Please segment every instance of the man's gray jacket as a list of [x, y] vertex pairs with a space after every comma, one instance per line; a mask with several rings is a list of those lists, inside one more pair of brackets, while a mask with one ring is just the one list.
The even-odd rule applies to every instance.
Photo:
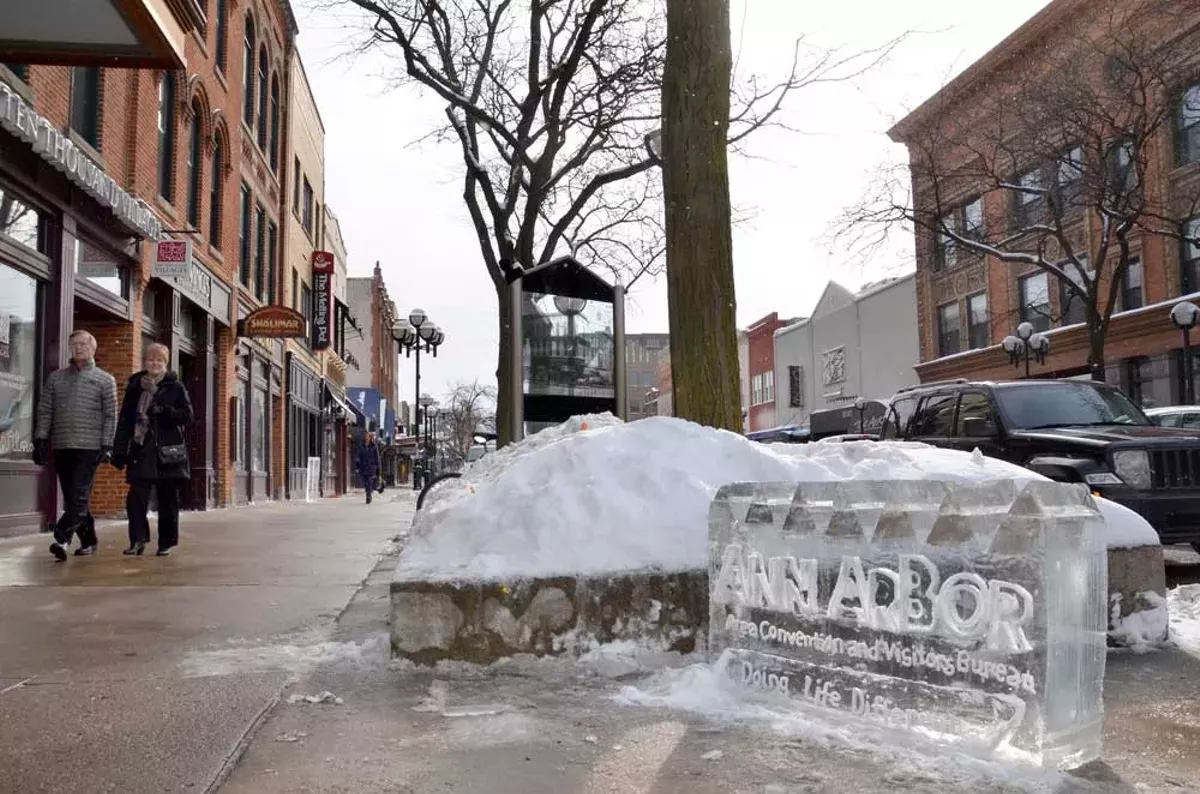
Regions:
[[35, 440], [49, 439], [53, 450], [69, 449], [99, 450], [112, 447], [117, 420], [116, 385], [113, 376], [90, 361], [80, 368], [71, 364], [52, 373], [46, 380], [38, 404]]

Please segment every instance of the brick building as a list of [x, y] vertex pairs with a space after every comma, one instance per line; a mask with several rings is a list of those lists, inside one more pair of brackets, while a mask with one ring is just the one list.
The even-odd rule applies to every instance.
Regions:
[[748, 381], [750, 398], [748, 405], [747, 433], [776, 427], [775, 392], [775, 332], [796, 320], [781, 320], [775, 311], [746, 328], [747, 368], [742, 376]]
[[[298, 29], [287, 0], [205, 0], [203, 20], [186, 28], [186, 70], [167, 71], [11, 64], [0, 67], [0, 528], [28, 526], [57, 510], [53, 477], [30, 463], [33, 409], [43, 376], [69, 359], [65, 341], [72, 328], [86, 328], [99, 339], [98, 363], [122, 382], [140, 367], [142, 349], [152, 340], [166, 343], [198, 415], [188, 435], [193, 470], [184, 505], [194, 509], [280, 496], [283, 484], [284, 394], [284, 343], [275, 339], [237, 339], [237, 322], [253, 309], [281, 300], [280, 202], [287, 193], [287, 66]], [[185, 275], [155, 276], [153, 242], [162, 236], [192, 243]], [[125, 498], [121, 474], [103, 466], [97, 478], [94, 507], [98, 515], [120, 512]]]
[[647, 333], [643, 334], [627, 334], [625, 338], [625, 346], [627, 386], [627, 420], [631, 422], [657, 413], [656, 395], [651, 391], [659, 388], [659, 371], [660, 353], [668, 348], [669, 335], [660, 333]]
[[[892, 138], [909, 146], [915, 213], [938, 216], [953, 227], [989, 241], [1011, 236], [1029, 209], [1060, 219], [1086, 270], [1105, 239], [1095, 194], [1120, 166], [1123, 181], [1136, 180], [1150, 212], [1163, 214], [1161, 232], [1135, 227], [1128, 237], [1132, 259], [1125, 281], [1115, 284], [1110, 273], [1093, 274], [1101, 303], [1114, 292], [1116, 310], [1105, 338], [1105, 378], [1147, 405], [1180, 403], [1183, 393], [1182, 336], [1169, 320], [1169, 307], [1179, 296], [1200, 291], [1200, 248], [1178, 238], [1196, 225], [1183, 207], [1195, 207], [1200, 175], [1200, 125], [1200, 51], [1195, 46], [1200, 16], [1196, 5], [1137, 0], [1127, 3], [1055, 0], [889, 131]], [[921, 227], [916, 239], [920, 363], [916, 369], [922, 382], [959, 377], [1002, 379], [1018, 375], [999, 343], [1024, 320], [1049, 333], [1050, 352], [1044, 366], [1033, 365], [1035, 377], [1088, 376], [1089, 337], [1084, 309], [1062, 281], [1040, 269], [969, 250], [935, 228]], [[980, 173], [974, 184], [964, 175], [951, 191], [929, 174], [930, 140], [954, 141], [959, 148], [958, 174], [970, 174], [984, 152], [993, 152], [998, 100], [1018, 101], [1033, 83], [1053, 81], [1060, 63], [1070, 63], [1116, 97], [1122, 89], [1118, 81], [1138, 67], [1119, 58], [1120, 51], [1134, 52], [1134, 39], [1177, 52], [1159, 63], [1168, 83], [1147, 105], [1146, 114], [1167, 111], [1162, 124], [1151, 127], [1132, 155], [1120, 136], [1134, 133], [1106, 131], [1095, 141], [1050, 141], [1063, 151], [1053, 162], [1017, 164], [1009, 174]], [[1037, 192], [1021, 194], [1004, 184], [1046, 186], [1047, 210]], [[1056, 128], [1046, 123], [1045, 138], [1051, 139], [1064, 122], [1055, 119]], [[1069, 60], [1074, 51], [1095, 53], [1087, 60]], [[1093, 112], [1118, 118], [1124, 113], [1101, 108]], [[1072, 215], [1070, 197], [1081, 195]], [[1114, 39], [1110, 54], [1101, 44]]]

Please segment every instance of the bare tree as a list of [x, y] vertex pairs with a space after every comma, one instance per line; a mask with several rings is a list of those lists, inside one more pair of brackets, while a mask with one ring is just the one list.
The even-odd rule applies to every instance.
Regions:
[[495, 424], [496, 390], [492, 387], [482, 385], [476, 380], [470, 383], [464, 382], [456, 384], [442, 402], [441, 414], [443, 418], [446, 450], [453, 459], [463, 462], [474, 443], [477, 434], [494, 432]]
[[[1186, 90], [1194, 74], [1198, 39], [1188, 4], [1162, 0], [1109, 0], [1087, 6], [1054, 35], [1053, 44], [1014, 58], [1005, 74], [966, 96], [943, 90], [937, 105], [897, 129], [910, 154], [909, 165], [885, 170], [864, 203], [847, 211], [839, 232], [866, 250], [878, 245], [898, 226], [917, 230], [919, 259], [936, 271], [986, 259], [1013, 266], [1015, 276], [1026, 270], [1047, 274], [1047, 293], [1022, 298], [1026, 318], [1040, 315], [1065, 323], [1084, 322], [1089, 336], [1088, 364], [1093, 379], [1105, 379], [1105, 341], [1114, 313], [1122, 308], [1122, 295], [1145, 242], [1154, 237], [1194, 241], [1198, 186], [1170, 183], [1163, 174], [1180, 118], [1200, 120], [1200, 92]], [[1194, 132], [1177, 143], [1188, 159], [1200, 159], [1200, 136]], [[1059, 311], [1052, 311], [1052, 286], [1060, 290]]]
[[[501, 341], [510, 322], [504, 287], [515, 266], [530, 268], [570, 249], [631, 286], [641, 275], [657, 273], [665, 257], [661, 182], [651, 171], [656, 163], [644, 147], [645, 136], [660, 125], [660, 96], [666, 45], [665, 20], [660, 0], [321, 0], [328, 5], [350, 5], [364, 12], [369, 34], [361, 46], [390, 48], [402, 65], [401, 81], [419, 86], [445, 101], [446, 124], [430, 132], [435, 139], [453, 141], [463, 158], [463, 196], [489, 277], [497, 290]], [[739, 145], [752, 131], [772, 124], [788, 95], [806, 85], [853, 78], [887, 56], [896, 41], [865, 52], [818, 51], [798, 43], [791, 73], [777, 80], [752, 79], [734, 91], [739, 103], [732, 116], [728, 140]], [[508, 441], [509, 346], [500, 344], [498, 367], [500, 443]]]

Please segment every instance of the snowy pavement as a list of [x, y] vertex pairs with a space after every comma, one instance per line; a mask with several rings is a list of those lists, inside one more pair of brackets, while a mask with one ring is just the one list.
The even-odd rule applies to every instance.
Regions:
[[[387, 585], [396, 559], [388, 558], [377, 568], [320, 650], [299, 657], [324, 657], [293, 681], [221, 790], [223, 794], [273, 794], [277, 792], [485, 792], [527, 794], [614, 792], [621, 794], [842, 794], [846, 792], [1200, 792], [1200, 657], [1178, 650], [1110, 653], [1106, 686], [1106, 760], [1074, 776], [958, 757], [867, 736], [821, 720], [771, 712], [740, 702], [702, 666], [675, 657], [679, 669], [655, 670], [666, 658], [640, 658], [628, 646], [613, 648], [581, 664], [528, 660], [482, 668], [445, 664], [433, 672], [389, 661], [382, 624], [387, 611]], [[287, 703], [289, 695], [320, 695], [326, 691], [342, 701]], [[1181, 613], [1180, 625], [1200, 629], [1200, 615], [1193, 620]]]

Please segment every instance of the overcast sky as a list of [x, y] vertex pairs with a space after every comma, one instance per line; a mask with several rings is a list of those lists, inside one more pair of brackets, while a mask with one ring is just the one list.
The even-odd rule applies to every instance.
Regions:
[[[749, 218], [734, 229], [737, 314], [740, 328], [775, 310], [786, 317], [808, 314], [830, 278], [852, 287], [912, 268], [911, 240], [896, 240], [892, 250], [863, 263], [829, 247], [829, 232], [841, 209], [859, 199], [879, 164], [904, 160], [904, 149], [888, 141], [886, 129], [1048, 3], [1044, 0], [1010, 0], [1001, 4], [966, 3], [959, 0], [869, 0], [820, 4], [793, 0], [732, 0], [732, 37], [739, 73], [778, 74], [788, 66], [793, 41], [802, 34], [815, 44], [852, 50], [873, 47], [908, 30], [920, 31], [875, 72], [851, 85], [825, 86], [794, 95], [786, 110], [785, 123], [801, 132], [764, 130], [749, 141], [751, 157], [731, 160], [731, 192], [735, 207]], [[390, 292], [402, 312], [419, 305], [446, 331], [447, 341], [436, 359], [422, 357], [422, 390], [439, 396], [460, 380], [494, 382], [498, 333], [495, 300], [461, 196], [461, 160], [456, 144], [413, 143], [444, 119], [442, 102], [409, 89], [389, 90], [380, 77], [385, 54], [348, 58], [348, 33], [339, 19], [309, 8], [310, 0], [297, 0], [301, 51], [326, 130], [326, 200], [339, 217], [348, 249], [350, 275], [368, 275], [378, 259]], [[636, 284], [627, 313], [629, 332], [667, 331], [666, 288], [661, 280]], [[401, 359], [400, 399], [412, 399], [412, 362]]]

